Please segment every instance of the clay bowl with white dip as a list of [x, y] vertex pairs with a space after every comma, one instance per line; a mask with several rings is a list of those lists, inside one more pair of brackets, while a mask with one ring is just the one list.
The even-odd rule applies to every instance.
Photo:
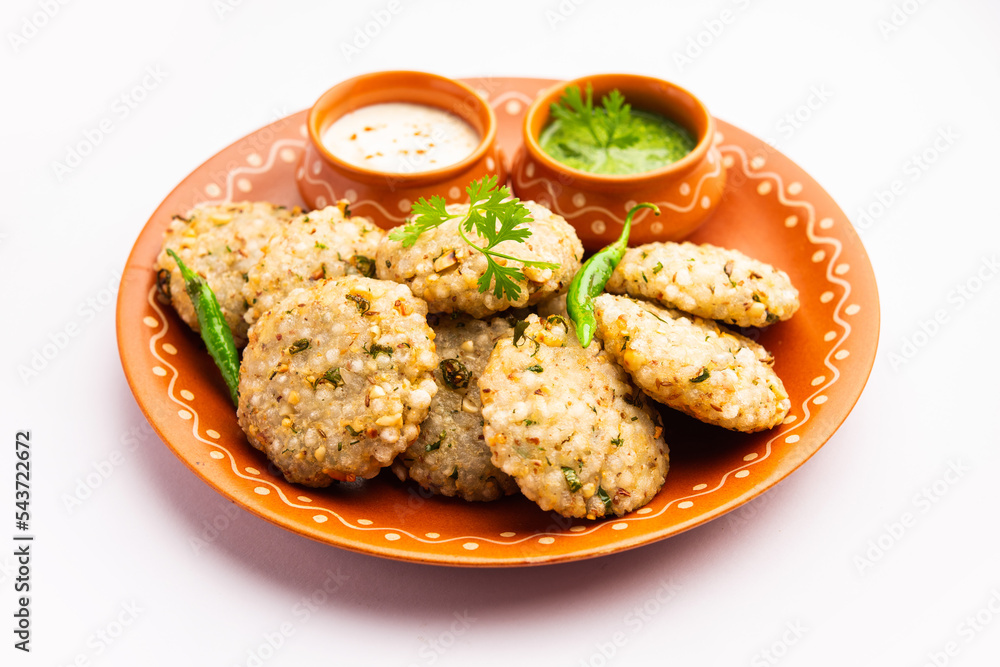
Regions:
[[428, 73], [409, 71], [387, 71], [363, 75], [344, 81], [325, 92], [310, 109], [307, 124], [309, 139], [297, 172], [297, 187], [308, 206], [319, 209], [343, 199], [349, 200], [351, 213], [372, 218], [380, 226], [388, 228], [403, 223], [416, 199], [440, 194], [449, 204], [467, 201], [465, 187], [472, 181], [494, 173], [503, 184], [508, 174], [497, 142], [496, 118], [490, 106], [472, 89], [458, 81]]

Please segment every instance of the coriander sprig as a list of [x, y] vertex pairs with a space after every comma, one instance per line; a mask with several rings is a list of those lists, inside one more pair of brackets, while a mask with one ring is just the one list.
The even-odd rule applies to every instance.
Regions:
[[549, 107], [552, 117], [567, 126], [576, 126], [584, 128], [593, 138], [597, 146], [606, 150], [612, 147], [626, 148], [637, 142], [640, 138], [636, 128], [631, 126], [631, 105], [625, 102], [624, 97], [616, 88], [602, 98], [602, 107], [594, 108], [592, 84], [587, 83], [585, 99], [579, 87], [575, 85], [566, 88], [558, 103], [554, 103]]
[[[477, 282], [480, 293], [492, 289], [495, 298], [516, 301], [522, 291], [518, 283], [526, 280], [522, 268], [501, 263], [498, 259], [517, 262], [524, 267], [557, 270], [560, 264], [524, 259], [494, 250], [496, 246], [506, 241], [523, 242], [533, 234], [526, 224], [532, 222], [529, 210], [513, 197], [506, 186], [498, 187], [498, 178], [493, 175], [471, 183], [466, 189], [470, 202], [468, 212], [455, 214], [447, 212], [445, 198], [433, 195], [429, 200], [421, 198], [412, 205], [413, 216], [405, 226], [393, 230], [389, 236], [391, 240], [402, 242], [403, 247], [411, 247], [422, 234], [450, 220], [461, 218], [458, 227], [459, 233], [467, 245], [483, 254], [487, 260], [487, 269]], [[468, 235], [473, 233], [486, 240], [485, 246], [474, 243]]]

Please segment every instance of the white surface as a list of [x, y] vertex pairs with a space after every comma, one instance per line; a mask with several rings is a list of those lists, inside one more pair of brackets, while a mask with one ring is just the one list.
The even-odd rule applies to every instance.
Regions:
[[[564, 1], [267, 3], [260, 0], [162, 2], [11, 0], [0, 11], [2, 191], [0, 254], [5, 294], [1, 435], [3, 443], [0, 603], [3, 664], [167, 665], [185, 657], [193, 664], [580, 665], [633, 664], [641, 658], [681, 665], [987, 665], [1000, 653], [1000, 565], [996, 339], [1000, 237], [995, 201], [1000, 103], [1000, 6], [990, 0], [895, 1], [898, 30], [883, 36], [879, 23], [894, 18], [893, 1], [719, 0], [701, 3]], [[112, 293], [132, 242], [157, 204], [179, 180], [219, 149], [270, 120], [308, 106], [324, 89], [358, 72], [394, 68], [424, 69], [452, 76], [517, 75], [569, 78], [599, 71], [636, 71], [675, 80], [696, 92], [716, 115], [775, 143], [823, 185], [860, 227], [878, 279], [882, 309], [881, 349], [867, 389], [844, 426], [818, 454], [784, 483], [735, 513], [674, 538], [616, 556], [561, 566], [514, 570], [459, 570], [397, 563], [333, 549], [286, 532], [232, 506], [195, 477], [149, 432], [123, 378], [116, 350]], [[33, 430], [33, 651], [29, 657], [11, 649], [14, 596], [9, 545], [14, 432]], [[23, 382], [16, 369], [71, 323], [80, 329], [38, 376]], [[103, 121], [110, 131], [74, 171], [60, 181], [53, 166]], [[347, 62], [341, 48], [371, 16], [397, 7], [388, 24]], [[80, 506], [69, 512], [61, 499], [112, 457], [119, 463]], [[9, 38], [47, 4], [59, 8], [16, 52]], [[933, 503], [919, 496], [955, 464], [965, 468]], [[879, 538], [892, 547], [863, 572], [855, 562]], [[337, 576], [323, 605], [302, 606], [331, 571]], [[191, 545], [214, 521], [225, 529], [199, 553]], [[699, 39], [705, 45], [691, 64], [679, 65], [674, 55]], [[860, 217], [891, 190], [897, 180], [895, 199], [880, 216]], [[108, 645], [95, 634], [133, 616], [134, 620]], [[917, 334], [937, 310], [947, 319], [930, 337]], [[896, 540], [885, 535], [909, 511], [915, 522]], [[891, 358], [915, 337], [921, 348], [904, 364]], [[148, 89], [131, 109], [121, 98], [144, 80]], [[937, 159], [924, 170], [911, 157], [925, 151]]]

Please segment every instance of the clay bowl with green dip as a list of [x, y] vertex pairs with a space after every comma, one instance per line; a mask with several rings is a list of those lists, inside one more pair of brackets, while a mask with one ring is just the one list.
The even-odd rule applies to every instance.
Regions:
[[627, 212], [638, 202], [654, 202], [660, 207], [659, 218], [645, 210], [633, 220], [630, 245], [681, 239], [692, 233], [712, 213], [722, 197], [727, 175], [715, 144], [715, 121], [701, 102], [684, 88], [657, 78], [626, 74], [601, 74], [558, 84], [538, 95], [527, 111], [523, 127], [523, 142], [512, 167], [512, 190], [518, 198], [536, 200], [561, 215], [575, 227], [587, 250], [595, 250], [613, 241], [619, 234]]

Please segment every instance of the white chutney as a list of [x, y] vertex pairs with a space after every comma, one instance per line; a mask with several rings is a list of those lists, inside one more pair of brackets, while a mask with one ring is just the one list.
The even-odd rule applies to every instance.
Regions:
[[326, 129], [321, 138], [323, 144], [330, 153], [351, 165], [386, 173], [410, 173], [431, 171], [458, 163], [473, 153], [480, 142], [480, 136], [470, 124], [452, 113], [431, 106], [408, 103], [384, 103], [366, 106], [344, 115]]

